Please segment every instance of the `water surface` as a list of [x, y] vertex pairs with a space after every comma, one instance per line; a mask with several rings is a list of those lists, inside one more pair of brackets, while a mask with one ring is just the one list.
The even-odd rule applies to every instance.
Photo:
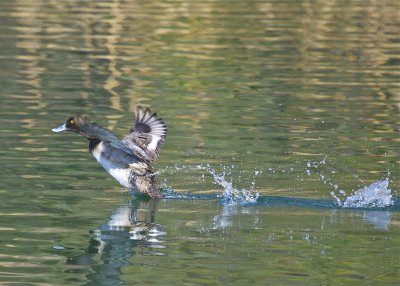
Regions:
[[[0, 284], [47, 285], [240, 285], [397, 285], [400, 280], [399, 203], [397, 196], [400, 170], [399, 5], [398, 1], [133, 1], [15, 1], [0, 2], [0, 85], [1, 122], [0, 225]], [[51, 134], [50, 130], [75, 113], [82, 113], [121, 136], [127, 133], [132, 122], [132, 111], [137, 103], [150, 105], [169, 125], [168, 138], [156, 165], [158, 184], [170, 194], [168, 199], [157, 202], [137, 198], [119, 186], [89, 155], [86, 141], [73, 134]]]

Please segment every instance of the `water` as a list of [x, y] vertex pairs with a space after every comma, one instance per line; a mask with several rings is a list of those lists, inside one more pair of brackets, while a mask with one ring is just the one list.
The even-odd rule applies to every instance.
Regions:
[[[7, 285], [314, 285], [396, 285], [400, 282], [399, 199], [400, 150], [399, 33], [398, 1], [373, 2], [357, 1], [132, 1], [17, 1], [0, 1], [0, 84], [1, 163], [0, 182], [0, 285]], [[85, 140], [73, 134], [54, 136], [50, 130], [73, 114], [82, 113], [121, 136], [126, 134], [131, 124], [132, 111], [137, 103], [148, 104], [167, 122], [170, 131], [156, 166], [158, 183], [167, 198], [156, 202], [134, 195], [121, 187], [90, 157]]]

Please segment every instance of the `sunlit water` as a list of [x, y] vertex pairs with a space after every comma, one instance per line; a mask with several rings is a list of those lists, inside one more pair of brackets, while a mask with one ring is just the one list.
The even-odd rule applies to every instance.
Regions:
[[[400, 205], [398, 196], [400, 167], [399, 1], [113, 1], [16, 1], [0, 1], [0, 84], [1, 161], [0, 184], [0, 285], [384, 285], [399, 285]], [[168, 138], [154, 169], [165, 199], [154, 202], [121, 188], [89, 155], [86, 141], [74, 134], [54, 135], [49, 131], [75, 113], [82, 113], [121, 136], [127, 133], [132, 122], [132, 111], [137, 103], [150, 105], [168, 124]]]

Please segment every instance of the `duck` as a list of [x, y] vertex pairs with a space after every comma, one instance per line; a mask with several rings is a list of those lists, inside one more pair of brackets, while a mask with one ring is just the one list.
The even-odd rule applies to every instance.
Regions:
[[134, 116], [134, 121], [128, 135], [120, 139], [111, 131], [89, 120], [88, 116], [77, 115], [69, 117], [66, 122], [60, 126], [52, 129], [53, 132], [71, 132], [76, 133], [88, 139], [88, 145], [89, 151], [108, 173], [123, 186], [132, 190], [149, 195], [151, 198], [158, 199], [163, 198], [160, 192], [156, 187], [155, 175], [151, 164], [158, 158], [161, 149], [165, 141], [168, 129], [164, 121], [151, 111], [149, 107], [143, 107], [139, 105], [135, 107]]

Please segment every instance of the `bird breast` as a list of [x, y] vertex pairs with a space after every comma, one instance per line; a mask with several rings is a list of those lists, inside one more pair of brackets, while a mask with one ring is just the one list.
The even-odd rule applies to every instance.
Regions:
[[112, 176], [122, 185], [128, 188], [132, 187], [129, 181], [132, 172], [140, 174], [146, 171], [146, 164], [142, 163], [132, 156], [122, 151], [112, 147], [112, 146], [104, 142], [100, 142], [92, 151], [92, 153], [95, 158], [111, 176]]

